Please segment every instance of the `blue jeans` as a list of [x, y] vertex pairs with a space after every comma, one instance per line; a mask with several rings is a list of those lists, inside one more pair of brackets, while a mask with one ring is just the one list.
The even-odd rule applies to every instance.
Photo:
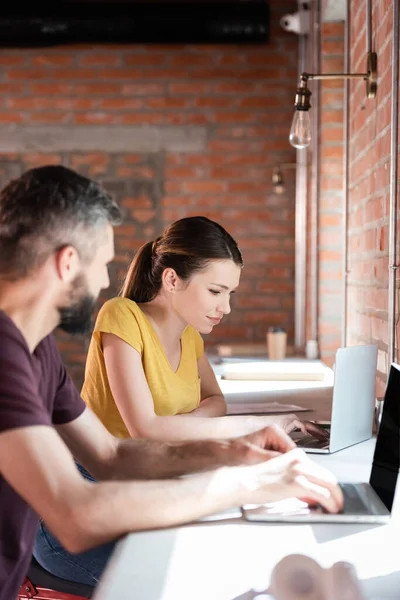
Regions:
[[[35, 543], [33, 554], [35, 558], [42, 567], [52, 574], [69, 581], [95, 586], [99, 579], [115, 547], [115, 542], [109, 543], [79, 554], [72, 554], [67, 551], [48, 529], [45, 523], [41, 519]], [[76, 464], [83, 477], [92, 481], [96, 481], [81, 465]]]

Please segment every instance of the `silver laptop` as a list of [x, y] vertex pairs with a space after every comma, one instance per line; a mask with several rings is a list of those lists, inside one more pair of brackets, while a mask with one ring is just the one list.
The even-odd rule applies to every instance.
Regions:
[[381, 422], [375, 448], [369, 483], [348, 483], [340, 484], [344, 495], [344, 507], [342, 512], [338, 514], [329, 514], [319, 507], [311, 507], [296, 499], [263, 505], [243, 507], [242, 512], [245, 519], [251, 521], [300, 522], [341, 522], [380, 523], [388, 521], [391, 514], [397, 483], [400, 464], [400, 366], [393, 363], [390, 372], [384, 400]]
[[369, 439], [372, 435], [373, 418], [375, 401], [375, 393], [377, 362], [377, 345], [366, 345], [342, 348], [338, 349], [336, 355], [333, 390], [331, 421], [324, 423], [317, 423], [327, 431], [327, 439], [322, 441], [304, 433], [294, 432], [291, 436], [298, 446], [308, 453], [332, 453]]

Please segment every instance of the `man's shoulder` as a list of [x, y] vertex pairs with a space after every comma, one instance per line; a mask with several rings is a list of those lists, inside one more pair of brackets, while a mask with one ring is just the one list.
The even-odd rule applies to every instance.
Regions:
[[3, 359], [13, 360], [15, 354], [29, 356], [29, 350], [26, 341], [21, 332], [9, 316], [5, 312], [0, 310], [0, 360]]
[[55, 338], [51, 333], [42, 340], [34, 350], [33, 355], [42, 365], [42, 366], [48, 373], [53, 372], [53, 375], [59, 374], [63, 362]]

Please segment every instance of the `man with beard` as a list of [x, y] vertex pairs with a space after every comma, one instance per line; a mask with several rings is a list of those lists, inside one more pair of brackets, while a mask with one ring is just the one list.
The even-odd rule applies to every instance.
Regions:
[[[0, 191], [0, 600], [14, 599], [29, 566], [39, 515], [68, 551], [81, 552], [109, 542], [130, 531], [175, 525], [198, 519], [209, 514], [248, 503], [262, 503], [294, 496], [320, 503], [329, 511], [338, 511], [342, 503], [341, 493], [332, 476], [309, 461], [283, 432], [274, 426], [230, 441], [207, 441], [169, 444], [136, 439], [122, 441], [114, 438], [84, 404], [68, 376], [51, 334], [57, 326], [73, 333], [88, 331], [94, 303], [101, 289], [109, 285], [107, 265], [113, 258], [113, 228], [120, 220], [119, 208], [98, 184], [62, 166], [46, 166], [28, 171]], [[76, 467], [73, 456], [100, 482], [94, 483], [82, 477]], [[194, 476], [183, 478], [177, 476], [197, 472]]]

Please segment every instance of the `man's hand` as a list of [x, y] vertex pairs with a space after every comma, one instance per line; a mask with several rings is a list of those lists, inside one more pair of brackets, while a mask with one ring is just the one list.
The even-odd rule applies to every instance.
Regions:
[[237, 454], [237, 462], [234, 464], [254, 464], [264, 462], [296, 448], [296, 445], [280, 426], [276, 425], [270, 425], [256, 432], [237, 438], [231, 442], [233, 449]]
[[244, 490], [242, 504], [265, 504], [291, 498], [296, 498], [312, 505], [319, 504], [326, 510], [333, 513], [340, 511], [343, 506], [343, 497], [334, 475], [319, 465], [311, 461], [307, 455], [300, 449], [295, 449], [259, 465], [240, 468], [239, 476], [243, 477]]
[[293, 414], [287, 414], [277, 417], [276, 418], [276, 424], [279, 426], [288, 434], [296, 430], [299, 430], [305, 435], [309, 434], [319, 440], [327, 440], [329, 436], [329, 432], [315, 424], [309, 421], [303, 421], [299, 419], [297, 415]]

